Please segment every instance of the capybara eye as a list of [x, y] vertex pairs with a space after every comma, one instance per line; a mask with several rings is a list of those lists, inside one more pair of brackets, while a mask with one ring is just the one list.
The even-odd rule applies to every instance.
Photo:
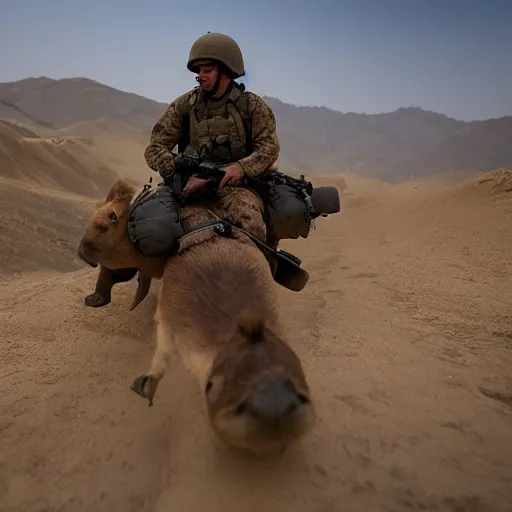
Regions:
[[213, 385], [212, 381], [210, 380], [209, 380], [206, 385], [205, 390], [206, 393], [208, 393], [211, 389]]
[[247, 407], [245, 403], [241, 403], [236, 407], [235, 412], [236, 415], [240, 415], [244, 413]]
[[110, 219], [112, 223], [116, 223], [118, 219], [116, 212], [112, 211], [110, 214]]

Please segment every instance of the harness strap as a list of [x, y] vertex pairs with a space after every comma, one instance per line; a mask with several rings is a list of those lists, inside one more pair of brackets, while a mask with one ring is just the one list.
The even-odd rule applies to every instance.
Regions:
[[273, 254], [275, 250], [272, 249], [253, 235], [242, 228], [234, 225], [229, 222], [224, 220], [217, 215], [208, 208], [207, 211], [218, 220], [212, 222], [214, 223], [221, 223], [226, 224], [231, 228], [229, 229], [234, 229], [242, 233], [251, 239], [258, 247], [260, 249], [264, 252], [269, 250]]
[[273, 278], [276, 282], [290, 290], [298, 292], [304, 288], [309, 280], [309, 276], [308, 272], [301, 268], [299, 259], [286, 251], [277, 251], [261, 241], [253, 235], [242, 228], [235, 226], [228, 222], [223, 220], [210, 210], [206, 210], [220, 221], [225, 223], [244, 234], [261, 250], [265, 257], [269, 256], [273, 258], [278, 262], [278, 266]]
[[[180, 242], [190, 236], [190, 235], [210, 229], [212, 229], [217, 233], [223, 236], [231, 236], [232, 231], [231, 229], [232, 225], [228, 222], [221, 219], [217, 217], [218, 220], [206, 221], [199, 224], [189, 229], [184, 235], [180, 237], [178, 241]], [[208, 212], [212, 213], [209, 209]]]

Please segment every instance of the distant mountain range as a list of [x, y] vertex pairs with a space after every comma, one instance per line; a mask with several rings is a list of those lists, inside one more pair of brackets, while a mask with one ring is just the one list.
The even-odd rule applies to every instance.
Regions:
[[[458, 121], [441, 114], [416, 108], [402, 108], [389, 113], [373, 115], [339, 112], [322, 107], [306, 107], [290, 105], [275, 98], [264, 97], [275, 113], [281, 145], [280, 168], [288, 172], [314, 174], [343, 171], [396, 183], [402, 181], [444, 172], [463, 171], [486, 171], [502, 167], [512, 167], [512, 116], [471, 122]], [[0, 84], [0, 116], [6, 124], [24, 136], [82, 136], [96, 139], [108, 134], [132, 140], [142, 148], [147, 143], [152, 126], [167, 105], [135, 94], [124, 92], [85, 78], [73, 78], [57, 80], [41, 77]]]

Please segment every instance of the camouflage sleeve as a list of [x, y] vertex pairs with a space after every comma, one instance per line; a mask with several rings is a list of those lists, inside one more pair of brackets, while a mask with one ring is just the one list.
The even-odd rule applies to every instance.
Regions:
[[176, 146], [179, 140], [182, 123], [182, 116], [187, 105], [190, 93], [186, 93], [170, 103], [162, 115], [153, 127], [149, 144], [145, 151], [144, 156], [148, 166], [163, 177], [170, 174], [174, 171], [174, 160], [171, 152]]
[[272, 111], [263, 99], [254, 94], [251, 94], [250, 100], [252, 143], [254, 149], [252, 154], [238, 161], [246, 175], [255, 176], [265, 172], [275, 163], [279, 155], [280, 147], [276, 129], [276, 122]]

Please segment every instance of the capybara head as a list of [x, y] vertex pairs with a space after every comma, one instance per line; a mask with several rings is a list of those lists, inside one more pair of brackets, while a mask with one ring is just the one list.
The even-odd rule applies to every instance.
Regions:
[[259, 454], [284, 451], [288, 445], [302, 437], [313, 425], [315, 414], [306, 380], [300, 360], [291, 347], [284, 342], [279, 335], [268, 328], [261, 322], [249, 320], [243, 321], [223, 350], [217, 356], [212, 366], [206, 385], [205, 391], [209, 417], [213, 427], [221, 439], [233, 446]]
[[133, 267], [135, 249], [128, 236], [127, 225], [131, 201], [136, 191], [136, 187], [124, 180], [118, 180], [112, 186], [104, 202], [98, 205], [89, 222], [79, 245], [78, 252], [80, 258], [95, 267], [99, 264], [112, 269]]

